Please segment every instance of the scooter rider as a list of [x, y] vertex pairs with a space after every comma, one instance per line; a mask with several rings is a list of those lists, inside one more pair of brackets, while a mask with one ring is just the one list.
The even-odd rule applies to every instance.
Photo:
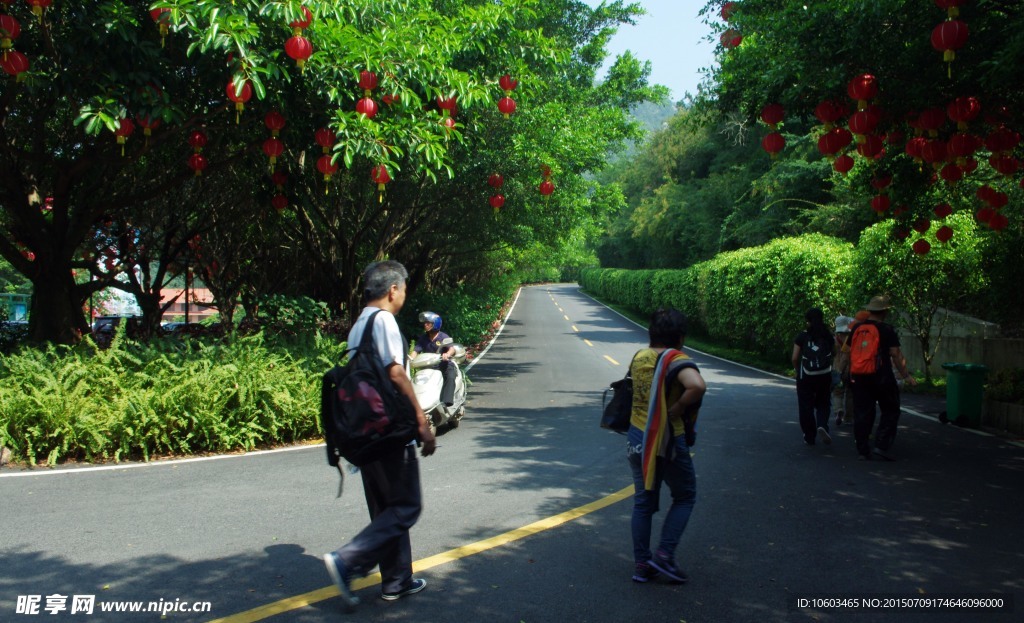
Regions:
[[451, 407], [454, 403], [456, 371], [450, 360], [454, 353], [452, 347], [443, 345], [444, 340], [449, 339], [448, 335], [441, 331], [442, 319], [438, 314], [430, 311], [424, 311], [419, 314], [418, 319], [423, 324], [425, 333], [416, 339], [414, 346], [413, 359], [422, 352], [431, 353], [439, 353], [441, 358], [438, 368], [442, 372], [443, 383], [441, 391], [441, 400], [446, 407]]

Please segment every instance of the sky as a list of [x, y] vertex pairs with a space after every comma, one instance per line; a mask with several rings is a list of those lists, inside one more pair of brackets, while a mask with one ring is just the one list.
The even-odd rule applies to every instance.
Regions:
[[[696, 94], [701, 78], [699, 70], [713, 63], [714, 45], [702, 39], [711, 32], [698, 15], [699, 10], [704, 6], [706, 0], [636, 0], [648, 13], [638, 18], [635, 26], [622, 26], [608, 46], [611, 61], [623, 51], [630, 50], [636, 57], [652, 62], [651, 82], [668, 87], [671, 91], [671, 101], [678, 101], [687, 93]], [[598, 6], [602, 0], [582, 0], [592, 7]]]

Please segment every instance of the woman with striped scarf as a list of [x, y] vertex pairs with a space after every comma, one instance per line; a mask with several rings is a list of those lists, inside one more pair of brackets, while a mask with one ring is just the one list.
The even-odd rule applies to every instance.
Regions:
[[[686, 582], [689, 578], [675, 563], [675, 552], [692, 511], [696, 494], [696, 477], [689, 449], [695, 442], [695, 424], [706, 386], [696, 365], [681, 351], [686, 333], [686, 317], [675, 309], [660, 309], [652, 315], [649, 327], [649, 347], [637, 352], [630, 366], [634, 389], [631, 425], [627, 433], [627, 456], [635, 483], [634, 505], [631, 522], [635, 564], [634, 581], [644, 583], [660, 574], [675, 582]], [[668, 485], [672, 500], [663, 524], [657, 550], [651, 553], [652, 517], [659, 509], [661, 483]]]

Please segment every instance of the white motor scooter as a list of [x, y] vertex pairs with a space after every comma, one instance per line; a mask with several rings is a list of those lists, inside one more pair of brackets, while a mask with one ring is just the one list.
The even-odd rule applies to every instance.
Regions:
[[450, 428], [456, 428], [465, 413], [466, 391], [466, 381], [465, 374], [459, 365], [465, 361], [466, 353], [464, 346], [453, 343], [452, 338], [447, 338], [442, 345], [449, 346], [456, 351], [450, 359], [450, 365], [455, 366], [455, 387], [453, 405], [449, 407], [443, 404], [440, 399], [444, 376], [438, 367], [442, 360], [440, 353], [420, 353], [409, 363], [414, 372], [412, 382], [418, 402], [430, 422], [432, 433], [445, 424]]

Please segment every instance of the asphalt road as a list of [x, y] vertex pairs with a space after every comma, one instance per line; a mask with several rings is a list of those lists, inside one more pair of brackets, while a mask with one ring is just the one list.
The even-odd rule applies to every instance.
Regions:
[[[1024, 449], [1008, 442], [904, 414], [893, 463], [857, 462], [849, 426], [834, 432], [833, 446], [804, 447], [797, 422], [793, 382], [694, 352], [708, 385], [694, 457], [698, 478], [698, 503], [679, 550], [680, 565], [692, 576], [689, 585], [633, 584], [628, 498], [596, 509], [586, 507], [631, 485], [621, 437], [598, 428], [601, 392], [608, 382], [623, 375], [632, 353], [646, 342], [646, 331], [580, 294], [574, 284], [525, 287], [491, 349], [470, 370], [470, 401], [461, 427], [440, 435], [438, 453], [420, 462], [426, 507], [412, 534], [414, 555], [429, 585], [423, 593], [395, 602], [381, 601], [375, 584], [359, 583], [363, 605], [351, 616], [342, 613], [319, 556], [346, 541], [368, 521], [358, 476], [347, 478], [345, 494], [336, 500], [337, 478], [319, 446], [213, 460], [32, 473], [0, 471], [0, 621], [256, 621], [275, 608], [271, 621], [562, 622], [843, 621], [1024, 621], [1020, 603], [1009, 613], [956, 608], [924, 609], [922, 599], [980, 596], [1020, 600], [1024, 594], [1024, 542], [1019, 535], [1024, 513]], [[96, 604], [121, 600], [170, 604], [210, 603], [210, 613], [135, 613], [49, 614], [44, 608], [50, 595], [95, 595]], [[797, 598], [847, 599], [847, 608], [796, 608]], [[19, 596], [41, 595], [39, 615], [18, 614]], [[915, 599], [905, 608], [864, 609], [867, 597], [892, 607], [890, 598]], [[542, 523], [581, 506], [580, 517]]]

